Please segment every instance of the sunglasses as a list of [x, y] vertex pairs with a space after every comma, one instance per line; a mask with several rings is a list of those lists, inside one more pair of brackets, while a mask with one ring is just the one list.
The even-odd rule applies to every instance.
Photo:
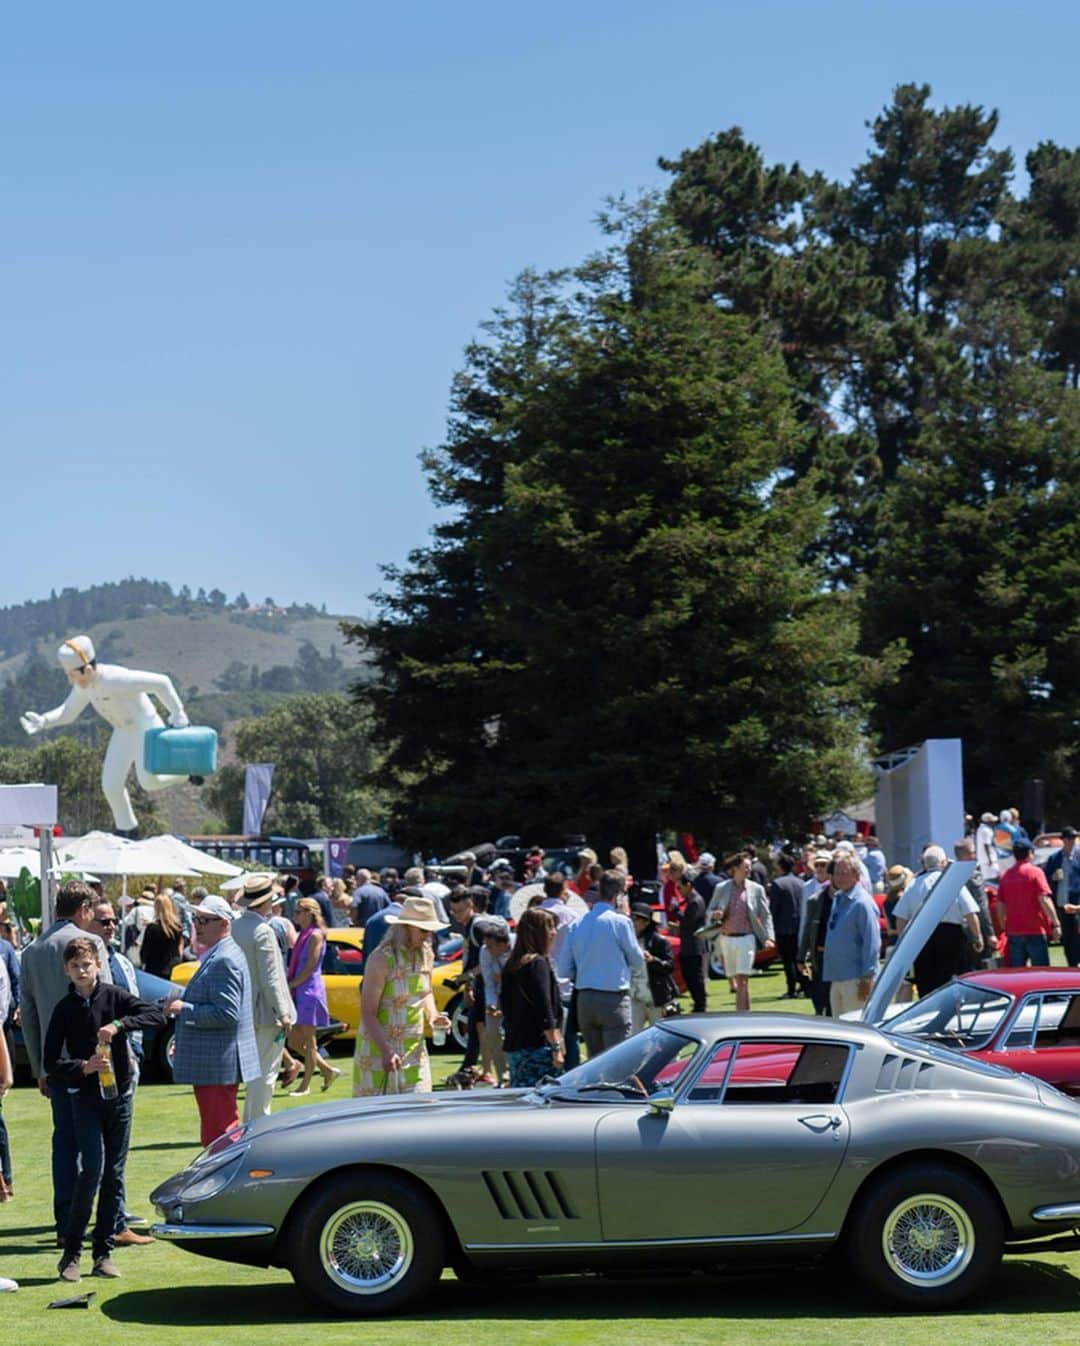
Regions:
[[215, 916], [200, 915], [193, 918], [195, 924], [199, 926], [222, 920], [223, 918]]
[[117, 923], [116, 918], [96, 918], [98, 924], [104, 926], [111, 926], [115, 927]]

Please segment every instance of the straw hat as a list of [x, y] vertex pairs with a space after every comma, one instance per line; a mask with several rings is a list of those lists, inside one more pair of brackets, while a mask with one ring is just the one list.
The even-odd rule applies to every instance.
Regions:
[[436, 931], [444, 928], [445, 922], [438, 918], [432, 899], [419, 896], [408, 896], [402, 906], [400, 914], [396, 916], [389, 915], [384, 918], [388, 924], [401, 924], [414, 926], [423, 930]]

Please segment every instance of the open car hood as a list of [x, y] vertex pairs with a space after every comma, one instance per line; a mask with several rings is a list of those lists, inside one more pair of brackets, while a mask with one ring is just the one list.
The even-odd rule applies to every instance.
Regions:
[[977, 868], [975, 861], [954, 861], [947, 866], [917, 913], [905, 927], [890, 955], [879, 971], [861, 1015], [862, 1021], [878, 1026], [885, 1021], [887, 1008], [893, 1000], [903, 979], [939, 922]]

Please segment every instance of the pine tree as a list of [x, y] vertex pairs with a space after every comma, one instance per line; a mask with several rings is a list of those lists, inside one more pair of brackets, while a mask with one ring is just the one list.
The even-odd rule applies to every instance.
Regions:
[[405, 570], [390, 570], [378, 622], [348, 632], [372, 651], [381, 680], [370, 693], [392, 776], [405, 793], [396, 820], [400, 836], [437, 849], [509, 829], [540, 838], [585, 830], [595, 842], [650, 838], [655, 829], [676, 824], [720, 840], [753, 828], [790, 825], [862, 787], [855, 760], [865, 683], [849, 601], [824, 594], [820, 574], [802, 558], [824, 525], [812, 482], [792, 483], [781, 470], [795, 432], [785, 368], [742, 320], [705, 301], [710, 283], [685, 239], [644, 205], [619, 211], [606, 223], [612, 246], [568, 276], [523, 274], [454, 385], [449, 439], [425, 460], [432, 495], [452, 512]]

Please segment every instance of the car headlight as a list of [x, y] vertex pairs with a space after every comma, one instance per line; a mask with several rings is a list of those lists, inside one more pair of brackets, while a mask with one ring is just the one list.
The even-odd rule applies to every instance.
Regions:
[[222, 1191], [231, 1182], [238, 1172], [249, 1147], [247, 1144], [234, 1148], [220, 1163], [212, 1166], [205, 1165], [192, 1174], [192, 1180], [184, 1185], [177, 1198], [184, 1203], [196, 1202], [208, 1199]]

